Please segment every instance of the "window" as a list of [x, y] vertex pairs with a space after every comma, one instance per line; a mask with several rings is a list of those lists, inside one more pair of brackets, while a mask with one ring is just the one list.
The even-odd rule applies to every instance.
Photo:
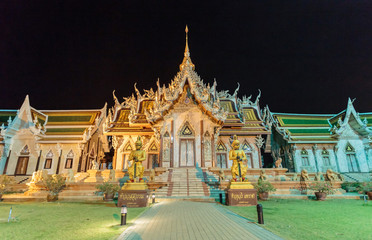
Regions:
[[29, 157], [27, 157], [29, 156], [25, 157], [22, 156], [18, 158], [18, 161], [16, 169], [15, 175], [26, 175], [28, 163]]
[[51, 169], [52, 163], [52, 159], [50, 158], [46, 159], [45, 162], [44, 169]]
[[356, 157], [355, 150], [351, 144], [349, 143], [348, 142], [345, 148], [347, 162], [349, 170], [349, 172], [360, 172], [360, 170], [358, 162]]
[[45, 159], [44, 169], [51, 169], [52, 164], [53, 154], [52, 150], [48, 150], [50, 151], [46, 154], [46, 161]]
[[65, 169], [71, 169], [72, 168], [73, 160], [72, 158], [67, 158], [69, 159], [66, 159]]
[[65, 169], [71, 169], [73, 165], [73, 162], [74, 154], [72, 150], [71, 149], [67, 155], [67, 157], [65, 165]]
[[224, 153], [217, 153], [217, 167], [223, 168], [227, 168], [226, 161], [226, 154]]
[[349, 170], [349, 172], [360, 172], [358, 163], [356, 157], [355, 153], [349, 153], [351, 154], [346, 154], [347, 161]]
[[20, 155], [22, 156], [19, 156], [15, 172], [15, 175], [26, 175], [27, 171], [28, 164], [29, 158], [28, 154], [29, 155], [30, 154], [28, 145], [25, 145], [20, 152]]
[[329, 152], [325, 149], [323, 149], [322, 152], [323, 165], [325, 166], [329, 166], [331, 165], [330, 161]]
[[308, 152], [304, 149], [301, 150], [301, 155], [302, 165], [305, 166], [310, 166], [308, 155]]
[[329, 156], [324, 156], [322, 157], [323, 159], [323, 165], [326, 166], [330, 166], [331, 164], [330, 165], [330, 160]]

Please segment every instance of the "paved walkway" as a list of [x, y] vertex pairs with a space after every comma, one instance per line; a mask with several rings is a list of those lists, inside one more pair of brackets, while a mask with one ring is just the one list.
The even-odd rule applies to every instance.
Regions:
[[263, 239], [267, 240], [274, 239], [282, 239], [277, 236], [240, 216], [215, 203], [209, 203], [186, 201], [166, 201], [156, 204], [139, 217], [132, 226], [128, 228], [120, 235], [118, 239], [122, 239], [135, 240], [139, 239], [148, 240], [173, 239], [177, 240], [186, 239], [208, 239], [212, 240], [223, 239]]

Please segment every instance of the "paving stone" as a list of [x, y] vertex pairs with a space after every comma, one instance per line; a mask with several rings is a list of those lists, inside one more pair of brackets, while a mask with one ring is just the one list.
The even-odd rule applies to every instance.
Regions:
[[148, 210], [135, 221], [133, 225], [126, 229], [118, 238], [120, 240], [126, 239], [137, 240], [141, 239], [145, 240], [182, 239], [209, 239], [213, 240], [226, 239], [257, 239], [272, 240], [281, 238], [262, 228], [253, 223], [250, 223], [248, 219], [242, 217], [230, 211], [221, 205], [214, 203], [207, 203], [187, 201], [166, 201], [156, 204]]

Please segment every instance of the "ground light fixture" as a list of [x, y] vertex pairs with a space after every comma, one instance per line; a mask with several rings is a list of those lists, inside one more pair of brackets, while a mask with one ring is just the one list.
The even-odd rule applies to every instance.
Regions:
[[154, 205], [155, 201], [155, 193], [152, 193], [152, 202]]
[[121, 225], [126, 225], [127, 215], [127, 207], [126, 205], [122, 205], [121, 210]]

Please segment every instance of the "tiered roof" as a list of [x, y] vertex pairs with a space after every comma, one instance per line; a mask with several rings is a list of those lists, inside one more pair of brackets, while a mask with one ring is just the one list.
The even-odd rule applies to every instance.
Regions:
[[85, 110], [38, 110], [30, 106], [29, 97], [26, 96], [25, 100], [19, 110], [0, 110], [1, 137], [1, 141], [3, 141], [5, 136], [11, 137], [15, 135], [19, 130], [26, 129], [30, 130], [37, 138], [39, 143], [85, 143], [97, 129], [100, 124], [106, 116], [106, 105], [103, 109]]
[[372, 113], [357, 113], [354, 108], [351, 100], [349, 98], [347, 109], [337, 114], [302, 114], [280, 113], [271, 113], [271, 121], [279, 132], [289, 142], [337, 142], [339, 137], [345, 129], [346, 125], [350, 125], [354, 131], [363, 136], [372, 136]]
[[94, 110], [42, 110], [43, 113], [48, 116], [48, 121], [45, 127], [46, 131], [40, 142], [83, 142], [87, 140], [95, 131], [100, 121], [105, 114], [105, 109], [98, 109]]
[[166, 116], [180, 100], [182, 96], [187, 95], [187, 98], [194, 102], [213, 121], [222, 127], [220, 131], [220, 135], [228, 135], [235, 134], [239, 135], [256, 134], [270, 134], [268, 128], [263, 124], [258, 103], [260, 95], [257, 98], [255, 102], [250, 101], [250, 97], [244, 96], [242, 100], [237, 97], [239, 86], [232, 95], [225, 91], [216, 91], [217, 84], [215, 80], [213, 85], [205, 84], [198, 74], [195, 71], [195, 65], [191, 62], [187, 36], [188, 30], [186, 27], [186, 43], [183, 62], [180, 65], [180, 70], [167, 88], [164, 84], [161, 88], [158, 79], [157, 86], [157, 90], [145, 90], [143, 95], [134, 85], [136, 94], [124, 99], [124, 102], [120, 103], [114, 93], [115, 106], [109, 110], [108, 116], [105, 129], [108, 135], [125, 134], [152, 134], [157, 131], [154, 126]]

